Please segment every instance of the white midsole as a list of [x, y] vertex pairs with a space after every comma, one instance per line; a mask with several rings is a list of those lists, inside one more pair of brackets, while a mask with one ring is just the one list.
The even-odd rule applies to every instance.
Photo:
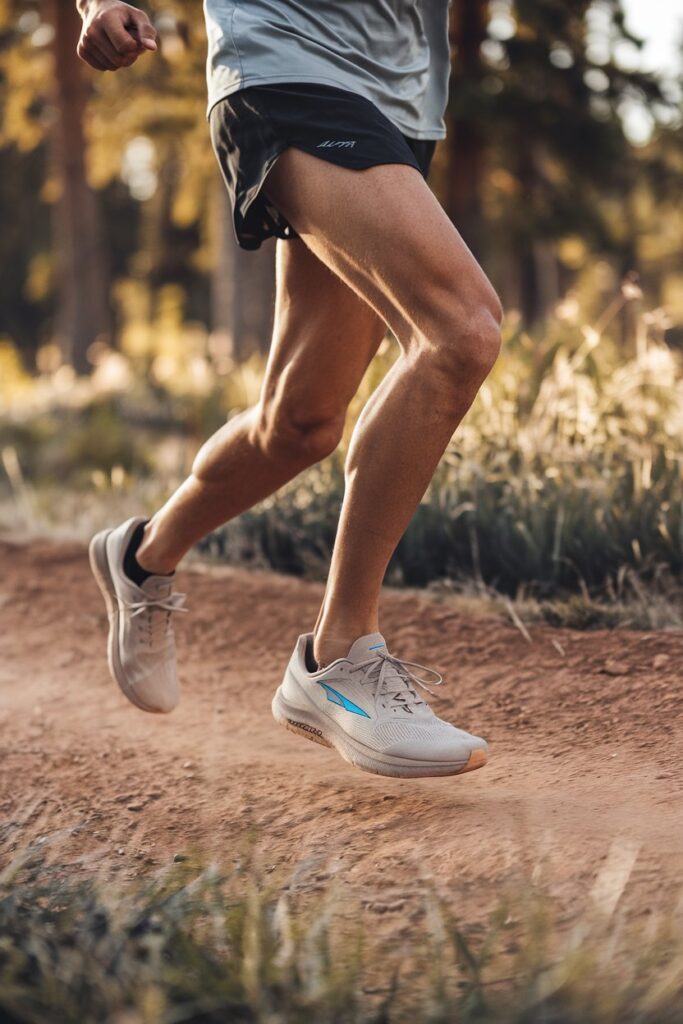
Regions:
[[[281, 685], [277, 690], [273, 699], [272, 708], [275, 719], [280, 722], [300, 723], [318, 731], [326, 741], [336, 748], [343, 756], [349, 753], [348, 748], [362, 759], [381, 765], [398, 768], [415, 769], [428, 767], [436, 770], [461, 769], [467, 764], [470, 754], [456, 761], [437, 761], [422, 759], [412, 759], [383, 753], [367, 746], [347, 733], [335, 722], [314, 705], [300, 688], [301, 695], [310, 707], [304, 709], [292, 704], [284, 697]], [[349, 760], [356, 760], [350, 755]]]

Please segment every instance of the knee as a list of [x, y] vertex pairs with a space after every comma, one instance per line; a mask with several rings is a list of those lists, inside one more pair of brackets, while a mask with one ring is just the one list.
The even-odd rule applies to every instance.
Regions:
[[320, 461], [332, 453], [341, 441], [345, 418], [345, 410], [313, 406], [302, 408], [292, 402], [283, 399], [275, 402], [263, 401], [258, 410], [252, 439], [267, 456], [274, 459], [284, 459], [295, 462], [303, 467]]
[[458, 316], [451, 326], [445, 354], [446, 361], [460, 376], [465, 374], [481, 385], [496, 363], [501, 347], [501, 318], [497, 311], [487, 306], [480, 306], [469, 311], [465, 318]]
[[423, 324], [416, 334], [419, 340], [419, 347], [429, 356], [431, 363], [447, 377], [456, 382], [470, 381], [478, 387], [490, 373], [500, 353], [501, 339], [502, 306], [493, 288], [489, 287], [475, 289], [469, 296], [464, 297], [460, 288], [438, 288], [423, 318]]

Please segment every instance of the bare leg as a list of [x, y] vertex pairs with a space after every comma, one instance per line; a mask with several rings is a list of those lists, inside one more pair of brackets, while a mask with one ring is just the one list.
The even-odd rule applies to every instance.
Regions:
[[197, 540], [275, 491], [302, 470], [330, 453], [340, 441], [347, 406], [387, 329], [379, 317], [299, 241], [278, 242], [276, 306], [274, 336], [259, 405], [233, 418], [204, 444], [194, 462], [191, 475], [151, 519], [136, 555], [143, 568], [156, 573], [170, 573]]
[[419, 174], [413, 168], [397, 165], [378, 166], [362, 172], [336, 167], [295, 149], [285, 151], [266, 182], [270, 196], [318, 258], [332, 269], [389, 324], [402, 346], [402, 355], [367, 405], [355, 429], [346, 466], [346, 490], [324, 602], [316, 629], [315, 656], [322, 665], [346, 653], [356, 637], [377, 629], [380, 587], [390, 558], [430, 480], [443, 451], [496, 358], [499, 346], [500, 305], [491, 285]]

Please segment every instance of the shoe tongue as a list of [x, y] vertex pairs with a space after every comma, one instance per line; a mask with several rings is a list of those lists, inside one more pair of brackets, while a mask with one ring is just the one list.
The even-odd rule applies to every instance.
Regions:
[[164, 598], [170, 595], [172, 588], [172, 577], [166, 576], [153, 575], [146, 578], [140, 586], [140, 588], [147, 596], [155, 598]]
[[386, 643], [381, 633], [376, 632], [361, 637], [356, 640], [352, 646], [347, 656], [347, 660], [357, 663], [367, 660], [381, 653], [386, 652]]

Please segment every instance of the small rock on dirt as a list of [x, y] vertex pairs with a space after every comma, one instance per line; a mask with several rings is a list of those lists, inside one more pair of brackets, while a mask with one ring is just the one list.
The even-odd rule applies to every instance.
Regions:
[[605, 662], [601, 670], [602, 673], [612, 676], [630, 675], [631, 668], [628, 663], [616, 659], [608, 658]]

